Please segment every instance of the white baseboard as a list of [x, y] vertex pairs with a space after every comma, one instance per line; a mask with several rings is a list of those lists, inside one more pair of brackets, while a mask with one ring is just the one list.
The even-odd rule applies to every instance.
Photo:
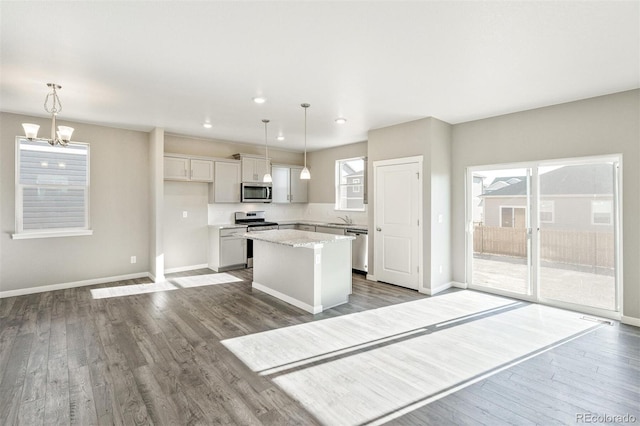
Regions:
[[626, 316], [623, 315], [620, 320], [621, 322], [625, 324], [630, 325], [637, 327], [640, 327], [640, 318], [638, 318]]
[[91, 285], [106, 283], [139, 278], [150, 278], [151, 274], [147, 272], [139, 273], [116, 276], [106, 277], [80, 281], [33, 287], [6, 291], [0, 291], [0, 298], [12, 297], [37, 293], [60, 290]]
[[469, 286], [465, 283], [458, 282], [454, 281], [452, 281], [451, 284], [451, 286], [456, 288], [467, 289], [468, 287]]
[[373, 281], [377, 282], [377, 280], [374, 275], [367, 274], [366, 277], [367, 280]]
[[194, 270], [206, 268], [210, 268], [206, 262], [205, 264], [193, 265], [188, 266], [165, 269], [164, 273], [167, 274], [179, 272], [182, 272]]
[[252, 287], [263, 292], [280, 299], [290, 304], [306, 311], [310, 313], [315, 314], [319, 313], [323, 311], [323, 305], [313, 306], [309, 305], [292, 297], [270, 288], [254, 281], [252, 283]]
[[423, 291], [420, 292], [430, 296], [434, 295], [448, 289], [452, 287], [452, 283], [450, 282], [441, 285], [433, 289], [427, 288], [423, 288]]

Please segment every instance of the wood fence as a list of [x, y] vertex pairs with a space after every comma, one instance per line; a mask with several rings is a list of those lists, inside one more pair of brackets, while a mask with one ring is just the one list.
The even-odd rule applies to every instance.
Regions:
[[[608, 268], [614, 268], [614, 237], [612, 232], [601, 232], [542, 229], [541, 234], [540, 254], [542, 261], [556, 262], [569, 264]], [[512, 228], [475, 226], [473, 239], [474, 247], [474, 253], [502, 255], [518, 257], [526, 257], [527, 249], [526, 228]]]

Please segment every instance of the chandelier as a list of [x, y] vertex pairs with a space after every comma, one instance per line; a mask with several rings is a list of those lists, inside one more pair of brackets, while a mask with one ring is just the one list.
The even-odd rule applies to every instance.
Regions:
[[61, 86], [54, 83], [47, 83], [47, 86], [53, 90], [46, 95], [44, 106], [45, 111], [51, 115], [52, 122], [51, 127], [51, 138], [38, 138], [37, 135], [40, 125], [29, 123], [22, 123], [25, 133], [26, 138], [32, 141], [45, 141], [54, 147], [57, 143], [62, 146], [67, 146], [71, 140], [71, 136], [74, 130], [72, 127], [64, 126], [58, 126], [58, 130], [56, 132], [56, 115], [63, 109], [59, 98], [57, 94], [57, 90], [61, 89]]

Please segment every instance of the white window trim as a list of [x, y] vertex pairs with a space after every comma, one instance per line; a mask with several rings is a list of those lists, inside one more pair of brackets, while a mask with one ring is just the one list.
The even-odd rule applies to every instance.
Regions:
[[[90, 190], [91, 186], [90, 177], [90, 143], [73, 141], [69, 143], [77, 145], [85, 145], [87, 150], [87, 184], [81, 188], [86, 188], [86, 198], [85, 219], [86, 227], [80, 228], [60, 228], [53, 230], [23, 230], [22, 192], [19, 184], [20, 172], [20, 141], [26, 139], [24, 136], [16, 136], [15, 143], [15, 176], [14, 180], [15, 202], [15, 233], [11, 234], [11, 239], [27, 239], [50, 238], [60, 237], [87, 236], [94, 235], [90, 225]], [[32, 185], [22, 185], [26, 187]], [[59, 149], [64, 149], [64, 147], [60, 147]]]
[[87, 230], [61, 230], [49, 232], [44, 232], [40, 231], [36, 232], [29, 232], [15, 233], [11, 235], [12, 239], [17, 239], [15, 240], [24, 239], [51, 238], [61, 237], [82, 236], [88, 236], [93, 235], [93, 230], [89, 229]]
[[[591, 205], [591, 212], [590, 217], [591, 221], [591, 225], [596, 226], [609, 226], [613, 225], [613, 220], [614, 210], [613, 201], [611, 200], [602, 200], [594, 199], [596, 200], [591, 200], [590, 207]], [[610, 203], [611, 209], [608, 213], [609, 215], [609, 220], [607, 223], [603, 223], [595, 222], [594, 219], [594, 202], [600, 202], [602, 201], [606, 201]]]
[[[340, 168], [339, 164], [342, 162], [357, 160], [362, 160], [365, 164], [366, 168], [366, 156], [360, 156], [358, 157], [348, 158], [335, 160], [335, 173], [334, 177], [335, 195], [334, 211], [351, 211], [362, 212], [366, 211], [366, 205], [364, 202], [364, 190], [362, 193], [362, 197], [356, 197], [363, 200], [363, 208], [340, 208], [340, 190], [341, 184], [339, 183], [340, 173]], [[342, 186], [355, 186], [352, 184], [349, 185], [345, 184]], [[363, 171], [363, 180], [364, 178], [365, 171]], [[357, 199], [355, 197], [350, 197], [352, 199]]]
[[[540, 223], [555, 223], [555, 200], [541, 200], [540, 199], [539, 204]], [[542, 209], [541, 209], [543, 201], [546, 203], [550, 203], [551, 207], [550, 211], [545, 211], [551, 213], [551, 220], [542, 220], [542, 216], [541, 213], [543, 213]]]

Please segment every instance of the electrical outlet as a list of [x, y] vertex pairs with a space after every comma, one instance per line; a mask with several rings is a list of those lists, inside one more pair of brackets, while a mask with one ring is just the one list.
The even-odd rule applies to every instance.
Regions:
[[131, 256], [130, 262], [131, 264], [135, 264], [137, 261], [136, 256]]
[[189, 217], [188, 216], [188, 212], [187, 211], [183, 211], [182, 213], [182, 217], [185, 218]]

